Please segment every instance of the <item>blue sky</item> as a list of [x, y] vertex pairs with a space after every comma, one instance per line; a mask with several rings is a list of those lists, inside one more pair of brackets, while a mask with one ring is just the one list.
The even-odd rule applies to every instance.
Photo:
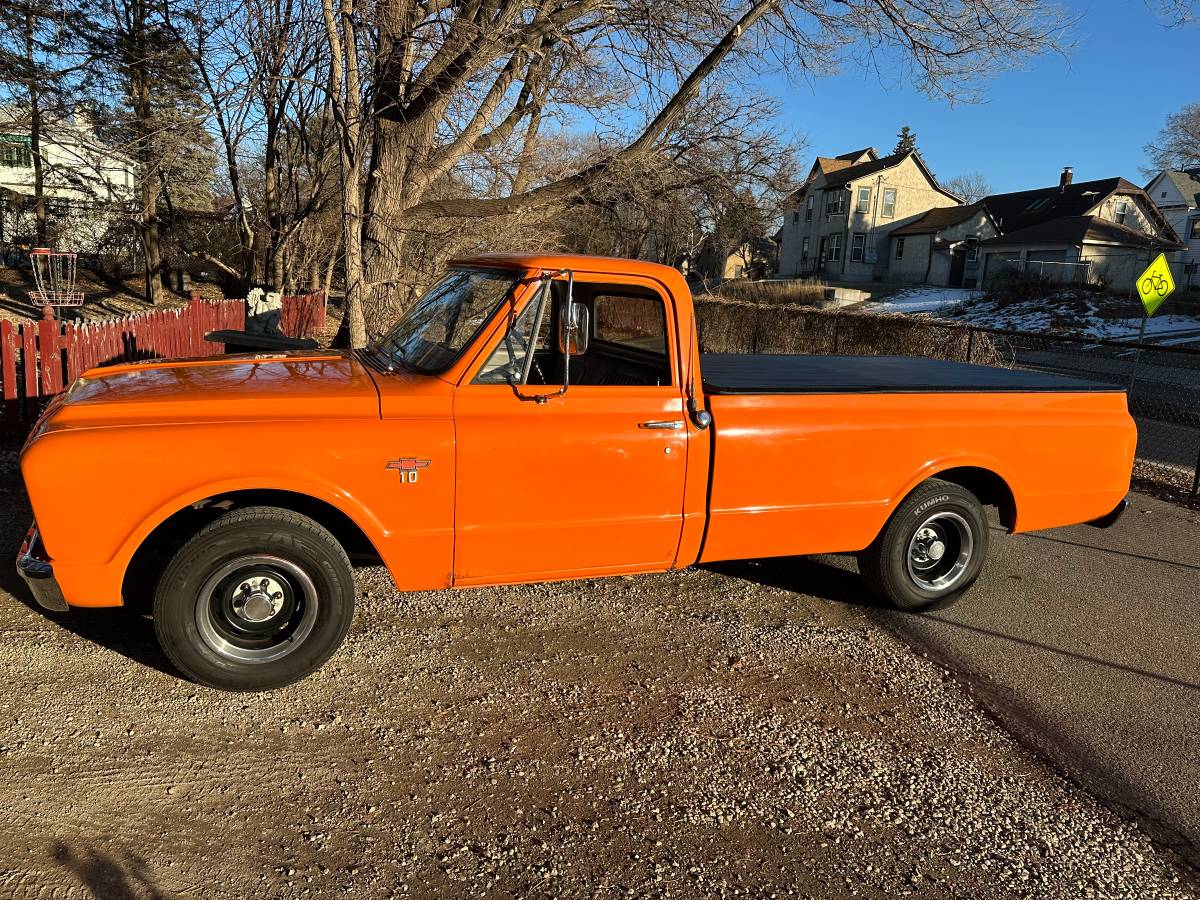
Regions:
[[916, 132], [923, 157], [942, 180], [970, 171], [983, 171], [996, 192], [1013, 191], [1055, 183], [1064, 164], [1074, 166], [1076, 181], [1119, 175], [1144, 184], [1140, 168], [1148, 163], [1142, 146], [1161, 128], [1166, 115], [1191, 102], [1200, 102], [1200, 26], [1169, 28], [1139, 0], [1096, 0], [1064, 4], [1080, 20], [1070, 36], [1077, 45], [1068, 55], [1039, 58], [1026, 71], [1008, 72], [988, 83], [983, 104], [948, 106], [944, 100], [931, 100], [914, 90], [852, 69], [810, 85], [791, 83], [782, 75], [760, 78], [761, 89], [781, 100], [781, 125], [808, 138], [808, 155], [834, 155], [869, 145], [886, 154], [895, 144], [895, 133], [906, 123]]

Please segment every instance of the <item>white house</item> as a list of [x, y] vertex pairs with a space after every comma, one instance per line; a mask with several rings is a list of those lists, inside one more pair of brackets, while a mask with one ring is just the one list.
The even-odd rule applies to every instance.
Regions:
[[[40, 142], [47, 215], [59, 249], [95, 252], [118, 211], [135, 199], [137, 167], [132, 159], [100, 142], [89, 123], [79, 116], [44, 122]], [[33, 240], [34, 172], [31, 135], [27, 117], [19, 109], [0, 109], [0, 244], [27, 243]]]
[[1180, 252], [1177, 258], [1182, 265], [1185, 274], [1192, 285], [1200, 286], [1200, 168], [1181, 171], [1164, 170], [1158, 173], [1144, 189], [1161, 211], [1175, 232], [1186, 245], [1186, 249]]

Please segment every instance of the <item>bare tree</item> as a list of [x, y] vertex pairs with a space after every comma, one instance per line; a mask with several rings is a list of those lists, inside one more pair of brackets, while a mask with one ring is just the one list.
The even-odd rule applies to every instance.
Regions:
[[1168, 116], [1163, 127], [1154, 140], [1145, 146], [1145, 150], [1153, 165], [1152, 173], [1161, 170], [1185, 170], [1200, 167], [1200, 103], [1193, 103], [1184, 106], [1181, 110]]
[[[721, 65], [745, 66], [768, 52], [786, 60], [790, 69], [804, 73], [826, 72], [846, 60], [877, 54], [900, 59], [912, 81], [931, 94], [970, 99], [987, 76], [1057, 45], [1062, 24], [1055, 9], [1036, 0], [933, 0], [917, 5], [902, 0], [844, 3], [833, 0], [751, 0], [747, 3], [664, 0], [488, 0], [388, 0], [369, 7], [364, 0], [325, 0], [327, 29], [335, 56], [346, 60], [349, 21], [368, 72], [354, 101], [368, 103], [372, 122], [369, 158], [349, 160], [342, 173], [362, 178], [363, 195], [348, 190], [346, 218], [361, 222], [362, 286], [354, 286], [353, 263], [347, 266], [348, 287], [362, 297], [375, 330], [392, 318], [405, 297], [412, 237], [437, 218], [506, 216], [576, 198], [616, 169], [653, 158], [670, 148], [675, 129], [705, 83]], [[517, 161], [548, 118], [581, 116], [609, 136], [603, 152], [579, 169], [540, 181], [520, 177], [482, 187], [475, 176], [480, 158], [502, 147]], [[339, 123], [362, 135], [364, 120], [343, 114]], [[357, 229], [348, 228], [346, 250], [349, 261]], [[347, 86], [334, 80], [345, 102]], [[343, 145], [358, 146], [358, 138], [342, 139]]]
[[[197, 0], [169, 20], [181, 46], [186, 47], [207, 105], [207, 125], [219, 148], [222, 162], [221, 202], [239, 237], [237, 254], [214, 255], [199, 245], [192, 252], [210, 261], [243, 286], [266, 282], [283, 289], [287, 272], [299, 257], [311, 257], [319, 245], [332, 255], [338, 242], [314, 234], [306, 221], [334, 200], [337, 182], [336, 141], [326, 88], [326, 44], [318, 8], [309, 0]], [[318, 245], [303, 248], [305, 239], [315, 239]]]
[[963, 199], [965, 203], [972, 204], [993, 193], [993, 189], [985, 174], [981, 172], [971, 172], [958, 175], [942, 184], [950, 192]]

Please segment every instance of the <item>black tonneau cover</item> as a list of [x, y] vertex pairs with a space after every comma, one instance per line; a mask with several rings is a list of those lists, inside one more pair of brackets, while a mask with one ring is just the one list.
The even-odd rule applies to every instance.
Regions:
[[701, 371], [705, 392], [713, 394], [826, 393], [1009, 392], [1088, 392], [1125, 391], [1123, 386], [1053, 374], [904, 356], [859, 356], [736, 354], [707, 353], [701, 355]]

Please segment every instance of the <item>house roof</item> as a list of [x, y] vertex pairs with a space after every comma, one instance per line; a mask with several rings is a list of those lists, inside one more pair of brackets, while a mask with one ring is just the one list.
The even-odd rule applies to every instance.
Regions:
[[872, 175], [898, 165], [906, 158], [910, 156], [934, 188], [945, 195], [961, 202], [960, 198], [941, 187], [937, 180], [916, 151], [906, 151], [839, 169], [831, 175], [827, 175], [824, 187], [828, 189], [844, 185], [852, 181]]
[[1061, 217], [1084, 216], [1106, 197], [1116, 192], [1144, 193], [1140, 187], [1118, 177], [1073, 183], [1062, 187], [1058, 185], [1036, 189], [988, 196], [981, 201], [988, 209], [1002, 233], [1018, 230]]
[[1162, 174], [1168, 177], [1175, 185], [1190, 206], [1200, 206], [1200, 168], [1185, 170], [1165, 170]]
[[877, 158], [877, 153], [873, 147], [868, 147], [859, 150], [844, 154], [839, 155], [836, 159], [853, 163], [863, 156], [868, 155], [873, 159]]
[[836, 171], [827, 174], [825, 188], [835, 187], [846, 183], [898, 165], [908, 153], [903, 154], [895, 154], [861, 163], [839, 167]]
[[893, 236], [900, 236], [935, 233], [945, 228], [965, 222], [982, 210], [987, 213], [981, 202], [969, 205], [933, 208], [916, 220], [894, 229], [889, 233]]
[[983, 245], [1020, 244], [1055, 244], [1110, 243], [1140, 248], [1154, 247], [1163, 250], [1182, 249], [1184, 245], [1176, 241], [1153, 237], [1142, 232], [1096, 216], [1073, 215], [1059, 217], [1039, 222], [1021, 229], [1007, 231], [1003, 235], [983, 241]]
[[818, 173], [828, 176], [832, 173], [852, 166], [858, 158], [864, 155], [868, 155], [874, 160], [877, 156], [875, 149], [869, 147], [864, 149], [851, 152], [834, 157], [817, 156], [804, 183], [791, 195], [790, 199], [793, 203], [804, 197]]

